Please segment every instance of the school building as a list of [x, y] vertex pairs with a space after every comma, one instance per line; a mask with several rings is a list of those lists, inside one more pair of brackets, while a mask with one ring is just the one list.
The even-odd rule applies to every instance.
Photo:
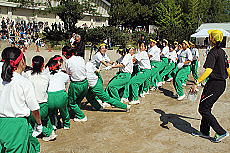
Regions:
[[[32, 7], [28, 8], [23, 8], [19, 7], [19, 4], [7, 1], [8, 0], [0, 0], [0, 17], [8, 17], [9, 19], [16, 20], [20, 20], [42, 22], [47, 22], [50, 24], [54, 22], [59, 22], [61, 21], [57, 15], [53, 14], [49, 14], [45, 15], [41, 13], [39, 13], [39, 9], [41, 10], [45, 8], [45, 6]], [[93, 0], [92, 2], [97, 5], [97, 12], [101, 15], [94, 16], [93, 15], [84, 13], [84, 17], [82, 20], [78, 21], [77, 26], [93, 27], [102, 26], [108, 26], [108, 20], [109, 16], [108, 12], [110, 8], [111, 4], [108, 1], [104, 0]], [[54, 0], [51, 1], [52, 6], [56, 6], [58, 5], [58, 1]], [[43, 3], [47, 1], [45, 0], [35, 0], [35, 2], [38, 2]]]

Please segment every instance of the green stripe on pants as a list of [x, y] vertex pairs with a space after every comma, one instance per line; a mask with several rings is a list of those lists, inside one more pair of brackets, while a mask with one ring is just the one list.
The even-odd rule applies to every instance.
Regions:
[[32, 128], [28, 122], [26, 118], [0, 118], [0, 152], [3, 153], [7, 152], [8, 153], [35, 153], [40, 152], [40, 144], [37, 139], [37, 138], [32, 137]]
[[86, 97], [88, 101], [92, 103], [93, 102], [94, 104], [96, 100], [96, 96], [102, 101], [110, 104], [118, 108], [126, 109], [127, 107], [127, 105], [120, 102], [120, 101], [110, 97], [108, 93], [104, 91], [103, 87], [103, 83], [102, 83], [101, 79], [98, 79], [96, 85], [94, 87], [90, 87]]
[[48, 92], [48, 100], [49, 116], [52, 124], [54, 125], [54, 120], [53, 115], [56, 114], [57, 110], [59, 110], [62, 117], [62, 119], [64, 127], [70, 127], [70, 118], [67, 106], [68, 102], [68, 97], [67, 93], [63, 90], [55, 92]]
[[175, 78], [174, 85], [176, 91], [179, 96], [185, 95], [184, 94], [182, 83], [185, 82], [183, 81], [187, 79], [189, 74], [190, 74], [190, 66], [184, 66], [180, 69], [179, 69], [177, 73]]
[[71, 82], [68, 90], [68, 97], [70, 108], [73, 110], [75, 114], [75, 118], [83, 119], [85, 116], [83, 112], [81, 111], [80, 106], [82, 101], [86, 95], [88, 91], [88, 81], [86, 80], [79, 82]]

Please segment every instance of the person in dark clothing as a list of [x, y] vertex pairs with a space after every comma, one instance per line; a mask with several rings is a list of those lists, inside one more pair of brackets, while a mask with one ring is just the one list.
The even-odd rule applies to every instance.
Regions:
[[229, 133], [223, 129], [214, 116], [211, 112], [213, 105], [224, 92], [226, 87], [226, 80], [230, 75], [230, 70], [229, 65], [227, 59], [228, 58], [225, 52], [220, 46], [223, 39], [223, 35], [222, 31], [218, 30], [209, 30], [208, 33], [209, 33], [209, 37], [212, 48], [208, 54], [204, 65], [205, 70], [204, 74], [200, 77], [196, 83], [196, 85], [192, 88], [192, 92], [195, 92], [198, 84], [200, 83], [208, 77], [209, 78], [203, 90], [198, 110], [202, 117], [202, 118], [200, 126], [200, 131], [198, 132], [194, 132], [193, 135], [197, 136], [206, 137], [206, 138], [210, 137], [210, 130], [211, 126], [212, 128], [216, 133], [213, 139], [212, 137], [211, 140], [213, 142], [219, 142], [228, 136], [229, 136]]
[[140, 49], [141, 44], [144, 43], [144, 44], [147, 49], [148, 44], [147, 40], [146, 40], [144, 35], [141, 35], [141, 36], [137, 43], [138, 43], [138, 49]]
[[85, 43], [81, 40], [81, 36], [80, 35], [76, 35], [76, 37], [74, 43], [73, 42], [72, 47], [76, 49], [76, 55], [77, 53], [79, 57], [80, 56], [84, 58], [85, 54]]

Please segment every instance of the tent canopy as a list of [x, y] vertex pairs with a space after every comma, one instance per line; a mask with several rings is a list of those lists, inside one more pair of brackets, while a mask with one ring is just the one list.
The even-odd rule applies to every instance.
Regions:
[[[191, 37], [201, 38], [208, 37], [209, 37], [208, 30], [212, 30], [210, 29], [204, 29], [200, 30], [200, 31], [196, 33], [191, 35]], [[219, 30], [223, 32], [223, 36], [230, 37], [230, 33], [227, 31], [223, 29], [214, 28], [215, 30]]]

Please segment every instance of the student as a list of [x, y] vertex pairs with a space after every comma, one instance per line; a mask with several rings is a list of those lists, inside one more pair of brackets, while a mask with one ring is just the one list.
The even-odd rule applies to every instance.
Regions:
[[197, 48], [195, 48], [195, 44], [194, 44], [191, 42], [189, 42], [191, 47], [190, 47], [193, 57], [193, 61], [191, 63], [191, 70], [194, 78], [196, 82], [198, 78], [198, 74], [199, 62], [199, 53]]
[[164, 68], [164, 64], [161, 61], [160, 56], [161, 52], [160, 48], [158, 48], [156, 44], [158, 42], [154, 41], [156, 40], [150, 39], [150, 48], [148, 50], [148, 55], [150, 59], [150, 63], [152, 68], [151, 69], [151, 84], [152, 88], [149, 90], [155, 90], [157, 89], [156, 78], [158, 74], [159, 76], [159, 72]]
[[[44, 58], [40, 56], [34, 56], [32, 60], [32, 70], [26, 72], [28, 76], [28, 79], [33, 83], [35, 91], [36, 98], [39, 104], [40, 108], [40, 112], [43, 128], [42, 134], [45, 136], [42, 139], [45, 141], [49, 141], [54, 140], [57, 136], [55, 133], [52, 125], [48, 115], [48, 102], [47, 104], [48, 98], [48, 94], [47, 92], [49, 84], [49, 77], [47, 74], [43, 73], [44, 62]], [[35, 122], [33, 117], [30, 117], [30, 121], [32, 125], [33, 127]]]
[[94, 66], [98, 69], [100, 68], [101, 64], [103, 64], [105, 66], [111, 66], [112, 63], [113, 65], [113, 63], [107, 55], [106, 52], [107, 52], [107, 48], [106, 44], [100, 44], [98, 51], [93, 57], [91, 62], [92, 62]]
[[209, 138], [210, 138], [210, 128], [212, 128], [216, 133], [214, 137], [214, 138], [210, 140], [216, 143], [218, 143], [219, 142], [228, 136], [229, 136], [229, 133], [221, 127], [217, 120], [211, 112], [212, 108], [215, 103], [224, 92], [226, 87], [226, 80], [230, 75], [230, 70], [229, 65], [227, 59], [228, 58], [225, 52], [221, 47], [221, 43], [223, 40], [223, 35], [222, 31], [218, 30], [210, 30], [208, 31], [209, 35], [209, 39], [212, 47], [209, 53], [208, 54], [204, 65], [205, 71], [198, 79], [195, 86], [192, 89], [193, 92], [195, 92], [197, 88], [197, 85], [207, 78], [209, 78], [203, 90], [198, 110], [202, 117], [200, 127], [200, 131], [192, 133], [193, 135], [198, 136]]
[[49, 65], [50, 77], [49, 75], [50, 79], [48, 90], [48, 102], [49, 114], [51, 121], [52, 124], [55, 125], [54, 115], [57, 115], [57, 110], [59, 110], [62, 117], [63, 125], [64, 125], [64, 129], [68, 130], [70, 127], [70, 118], [67, 106], [68, 102], [68, 96], [65, 90], [65, 85], [69, 80], [69, 75], [61, 71], [59, 71], [60, 67], [58, 61], [56, 60], [52, 60]]
[[159, 87], [162, 86], [161, 76], [160, 75], [164, 70], [166, 66], [168, 66], [169, 63], [168, 58], [169, 54], [169, 50], [168, 41], [165, 39], [163, 39], [163, 48], [161, 52], [162, 67], [159, 73], [156, 77], [157, 86]]
[[[169, 53], [168, 57], [169, 63], [165, 68], [164, 70], [160, 75], [161, 80], [160, 80], [162, 84], [163, 84], [165, 77], [166, 76], [170, 73], [172, 73], [172, 72], [175, 68], [177, 60], [177, 54], [175, 50], [175, 46], [174, 45], [170, 45], [169, 48]], [[168, 77], [168, 80], [166, 81], [170, 81], [174, 79], [173, 78], [170, 74]]]
[[[72, 109], [75, 114], [74, 119], [75, 122], [83, 122], [87, 121], [87, 115], [86, 117], [82, 111], [81, 112], [80, 106], [83, 99], [86, 95], [88, 90], [88, 82], [86, 78], [86, 72], [85, 59], [84, 61], [83, 57], [79, 56], [75, 49], [71, 48], [70, 48], [66, 50], [66, 53], [62, 54], [67, 58], [65, 65], [66, 67], [66, 71], [70, 76], [71, 83], [70, 83], [68, 91], [69, 104], [71, 109]], [[65, 51], [65, 47], [64, 50]]]
[[124, 95], [129, 95], [129, 87], [127, 86], [131, 78], [131, 75], [133, 71], [133, 62], [134, 48], [132, 47], [129, 48], [124, 50], [119, 51], [119, 53], [121, 56], [122, 57], [117, 60], [117, 64], [111, 67], [114, 68], [119, 68], [119, 72], [112, 78], [107, 87], [107, 91], [111, 97], [120, 101], [125, 101], [127, 102], [129, 100], [125, 98], [121, 99], [119, 95], [119, 90], [123, 88], [124, 88]]
[[[2, 69], [1, 77], [3, 80], [4, 85], [2, 91], [0, 99], [0, 139], [0, 152], [27, 152], [34, 153], [40, 152], [40, 144], [36, 138], [42, 131], [42, 124], [39, 110], [39, 106], [36, 100], [35, 92], [32, 84], [29, 80], [20, 75], [24, 70], [26, 66], [24, 54], [19, 49], [14, 47], [8, 47], [3, 50], [2, 55], [4, 62]], [[35, 127], [32, 133], [32, 128], [28, 122], [27, 118], [30, 114], [31, 110], [36, 123]]]
[[86, 97], [88, 101], [92, 104], [93, 104], [93, 107], [97, 110], [101, 110], [103, 109], [101, 106], [97, 101], [96, 97], [100, 99], [103, 102], [105, 102], [114, 106], [118, 108], [125, 109], [128, 113], [130, 110], [131, 106], [123, 103], [116, 99], [110, 97], [108, 93], [104, 91], [102, 79], [99, 77], [101, 77], [99, 73], [99, 69], [96, 68], [94, 64], [91, 61], [86, 63], [86, 74], [89, 85], [89, 88], [88, 93]]
[[[142, 43], [140, 47], [140, 51], [139, 53], [134, 55], [134, 62], [138, 62], [138, 64], [140, 68], [140, 72], [139, 72], [133, 77], [131, 79], [129, 83], [132, 93], [131, 95], [132, 101], [129, 103], [135, 105], [140, 103], [138, 96], [139, 91], [139, 87], [143, 84], [144, 84], [145, 88], [149, 89], [150, 85], [150, 81], [149, 79], [151, 76], [151, 67], [149, 58], [147, 53], [146, 50], [144, 43]], [[129, 97], [125, 97], [123, 98], [127, 98]]]
[[177, 64], [178, 72], [177, 70], [174, 82], [174, 87], [177, 93], [177, 95], [176, 96], [179, 101], [184, 99], [185, 98], [185, 94], [184, 93], [182, 83], [185, 81], [183, 80], [187, 80], [187, 78], [190, 73], [190, 67], [192, 60], [193, 57], [192, 56], [191, 50], [189, 48], [189, 44], [185, 39], [182, 43], [182, 47], [183, 49], [178, 56], [179, 63]]

